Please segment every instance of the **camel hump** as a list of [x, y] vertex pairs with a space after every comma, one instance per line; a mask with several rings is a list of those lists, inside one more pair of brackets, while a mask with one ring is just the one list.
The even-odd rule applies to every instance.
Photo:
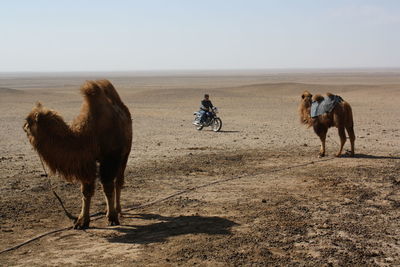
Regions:
[[101, 89], [97, 84], [96, 82], [92, 81], [87, 81], [82, 85], [81, 90], [80, 88], [82, 94], [88, 97], [96, 96], [101, 94], [102, 90]]
[[324, 100], [324, 98], [321, 94], [317, 94], [313, 96], [312, 100], [315, 101], [320, 102]]
[[344, 102], [344, 99], [338, 95], [333, 94], [329, 92], [326, 94], [328, 98], [329, 97], [332, 101], [336, 101], [338, 103], [342, 102], [343, 100]]
[[112, 103], [119, 105], [122, 105], [122, 101], [119, 95], [116, 90], [112, 84], [109, 80], [104, 79], [102, 80], [97, 80], [96, 82], [99, 87], [103, 90], [106, 96], [106, 97], [110, 99]]

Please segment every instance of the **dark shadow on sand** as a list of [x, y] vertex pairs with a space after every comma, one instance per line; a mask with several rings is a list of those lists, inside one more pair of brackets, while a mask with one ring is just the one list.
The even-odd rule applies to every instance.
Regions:
[[[378, 156], [365, 154], [359, 153], [361, 154], [356, 154], [352, 157], [357, 158], [375, 159], [400, 159], [400, 156]], [[352, 158], [346, 155], [345, 157], [347, 157]]]
[[237, 225], [235, 222], [219, 217], [187, 216], [167, 217], [155, 214], [124, 214], [124, 221], [127, 223], [128, 219], [141, 220], [156, 220], [157, 222], [145, 225], [132, 225], [128, 224], [119, 226], [113, 229], [123, 234], [124, 235], [109, 237], [107, 241], [114, 243], [127, 243], [144, 244], [160, 242], [164, 242], [168, 238], [174, 236], [189, 234], [227, 235], [231, 233], [230, 228]]
[[242, 131], [230, 130], [221, 130], [218, 132], [223, 133], [239, 133]]

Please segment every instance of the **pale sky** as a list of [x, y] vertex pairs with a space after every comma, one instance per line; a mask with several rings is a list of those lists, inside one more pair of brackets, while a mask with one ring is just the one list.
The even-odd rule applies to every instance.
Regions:
[[2, 0], [0, 4], [0, 72], [27, 71], [126, 71], [149, 70], [193, 70], [303, 68], [391, 68], [400, 67], [400, 1], [372, 0], [224, 0], [145, 0], [139, 1], [65, 0]]

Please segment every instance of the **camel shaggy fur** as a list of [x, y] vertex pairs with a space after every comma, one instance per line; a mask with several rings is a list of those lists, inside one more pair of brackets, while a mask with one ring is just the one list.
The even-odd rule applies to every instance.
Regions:
[[[340, 148], [336, 155], [338, 158], [342, 153], [343, 147], [346, 141], [345, 128], [348, 133], [351, 145], [351, 149], [350, 156], [354, 156], [354, 147], [355, 137], [353, 125], [353, 119], [352, 110], [350, 104], [345, 101], [338, 103], [331, 112], [320, 115], [318, 117], [312, 118], [310, 113], [311, 109], [311, 105], [313, 101], [321, 101], [325, 98], [320, 95], [313, 96], [310, 92], [306, 91], [301, 95], [301, 102], [299, 107], [300, 119], [301, 122], [309, 127], [313, 127], [315, 133], [320, 137], [321, 143], [321, 147], [319, 155], [321, 157], [325, 156], [325, 144], [327, 132], [330, 127], [337, 127], [340, 139]], [[333, 94], [327, 93], [327, 97], [333, 97]]]
[[124, 183], [124, 173], [131, 148], [132, 138], [132, 124], [131, 115], [128, 109], [123, 103], [112, 84], [108, 80], [88, 81], [80, 88], [84, 100], [79, 114], [70, 125], [66, 124], [62, 117], [54, 111], [47, 108], [38, 103], [29, 114], [23, 127], [31, 144], [53, 173], [58, 173], [69, 181], [77, 181], [81, 182], [82, 202], [81, 212], [75, 224], [76, 230], [89, 227], [90, 217], [89, 212], [91, 199], [94, 193], [97, 170], [97, 163], [99, 167], [99, 174], [106, 200], [107, 208], [107, 218], [110, 225], [119, 225], [118, 215], [121, 211], [120, 197], [122, 187]]

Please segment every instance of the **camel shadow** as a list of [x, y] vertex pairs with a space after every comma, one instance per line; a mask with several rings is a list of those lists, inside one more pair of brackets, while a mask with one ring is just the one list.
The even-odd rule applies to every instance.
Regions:
[[[400, 159], [400, 156], [378, 156], [365, 154], [359, 153], [361, 154], [356, 154], [352, 157], [354, 158], [358, 158], [373, 159]], [[346, 157], [348, 157], [347, 155]]]
[[108, 238], [108, 241], [112, 243], [126, 243], [145, 244], [163, 242], [170, 237], [175, 236], [190, 234], [226, 235], [231, 234], [230, 228], [238, 224], [225, 218], [217, 217], [191, 216], [168, 217], [155, 214], [124, 214], [124, 220], [130, 219], [153, 220], [158, 221], [153, 223], [144, 225], [122, 225], [113, 229], [123, 234], [121, 235], [113, 236]]
[[219, 133], [239, 133], [242, 131], [232, 130], [220, 130]]

